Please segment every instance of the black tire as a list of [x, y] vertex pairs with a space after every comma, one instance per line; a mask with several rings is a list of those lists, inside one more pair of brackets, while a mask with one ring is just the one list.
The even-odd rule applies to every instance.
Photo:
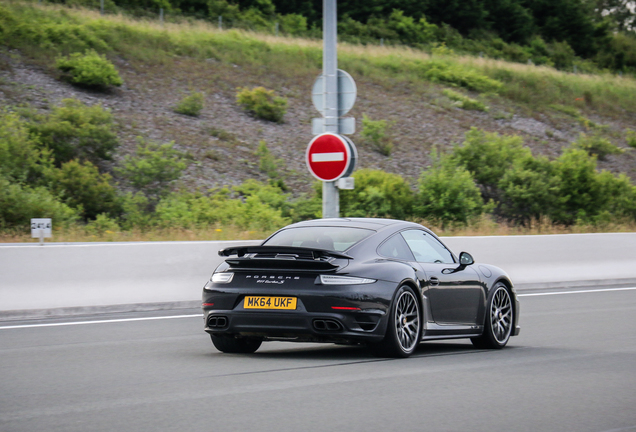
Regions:
[[262, 340], [246, 338], [236, 338], [229, 336], [224, 336], [210, 335], [213, 345], [220, 351], [226, 353], [238, 353], [245, 354], [254, 353], [262, 345]]
[[487, 349], [501, 349], [507, 344], [511, 335], [514, 321], [514, 310], [510, 293], [506, 285], [500, 282], [495, 285], [490, 294], [488, 300], [483, 334], [479, 337], [471, 338], [471, 341], [475, 347]]
[[418, 300], [416, 294], [410, 287], [403, 285], [397, 291], [390, 308], [389, 321], [384, 339], [380, 342], [370, 346], [372, 353], [377, 356], [384, 357], [406, 358], [413, 354], [420, 342], [422, 329], [422, 317]]

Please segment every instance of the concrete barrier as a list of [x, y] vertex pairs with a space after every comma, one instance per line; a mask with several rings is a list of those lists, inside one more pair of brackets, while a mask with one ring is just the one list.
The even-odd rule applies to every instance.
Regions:
[[540, 235], [534, 236], [451, 237], [442, 238], [448, 247], [457, 254], [462, 251], [468, 251], [473, 255], [476, 261], [488, 263], [501, 267], [509, 274], [518, 289], [545, 288], [564, 286], [581, 286], [631, 284], [636, 283], [636, 233], [600, 233], [595, 234]]
[[0, 245], [0, 312], [18, 317], [26, 310], [50, 310], [62, 308], [74, 313], [98, 307], [112, 311], [125, 310], [116, 305], [146, 304], [153, 308], [189, 306], [200, 302], [202, 288], [218, 264], [222, 261], [217, 252], [225, 247], [259, 243], [252, 241], [236, 242], [203, 241], [199, 242], [151, 242], [48, 244], [41, 246], [36, 244]]
[[[202, 287], [221, 260], [216, 251], [225, 247], [259, 243], [253, 241], [233, 242], [155, 242], [48, 244], [41, 246], [34, 244], [12, 244], [0, 245], [0, 316], [16, 318], [33, 315], [33, 310], [48, 314], [78, 313], [95, 310], [116, 311], [143, 308], [153, 309], [196, 306], [200, 299]], [[591, 234], [489, 237], [447, 237], [442, 240], [455, 252], [468, 251], [480, 262], [490, 263], [507, 270], [519, 290], [562, 286], [603, 285], [636, 283], [636, 233], [618, 233], [614, 234]]]

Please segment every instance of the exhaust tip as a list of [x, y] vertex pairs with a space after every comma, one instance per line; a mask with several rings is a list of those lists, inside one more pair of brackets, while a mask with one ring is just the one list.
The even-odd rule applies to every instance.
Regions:
[[313, 326], [315, 330], [325, 332], [338, 332], [343, 330], [343, 327], [341, 323], [335, 320], [329, 319], [318, 319], [313, 321]]

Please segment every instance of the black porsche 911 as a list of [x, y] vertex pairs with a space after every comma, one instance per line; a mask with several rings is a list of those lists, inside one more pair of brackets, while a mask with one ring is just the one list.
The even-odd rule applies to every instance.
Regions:
[[428, 229], [418, 224], [396, 220], [363, 218], [342, 218], [307, 221], [290, 225], [274, 233], [259, 246], [234, 247], [219, 251], [219, 255], [228, 257], [215, 271], [203, 290], [203, 303], [205, 330], [218, 350], [228, 353], [253, 353], [266, 341], [324, 342], [352, 344], [367, 344], [376, 355], [392, 357], [409, 357], [421, 341], [469, 337], [478, 348], [503, 348], [512, 336], [518, 335], [519, 305], [512, 282], [503, 270], [487, 264], [475, 264], [472, 256], [464, 251], [457, 257]]

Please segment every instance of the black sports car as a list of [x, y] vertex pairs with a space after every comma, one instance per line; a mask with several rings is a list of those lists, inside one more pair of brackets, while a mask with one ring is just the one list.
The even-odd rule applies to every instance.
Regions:
[[284, 341], [367, 344], [377, 356], [406, 357], [413, 353], [420, 341], [469, 337], [475, 346], [482, 348], [503, 348], [511, 336], [518, 335], [519, 305], [512, 282], [504, 271], [491, 265], [475, 264], [471, 255], [463, 251], [458, 258], [428, 229], [418, 224], [395, 220], [364, 218], [343, 218], [307, 221], [290, 225], [274, 233], [259, 246], [236, 247], [219, 251], [219, 255], [228, 257], [215, 271], [203, 290], [203, 303], [205, 330], [218, 350], [228, 353], [253, 353], [265, 341], [275, 340]]

